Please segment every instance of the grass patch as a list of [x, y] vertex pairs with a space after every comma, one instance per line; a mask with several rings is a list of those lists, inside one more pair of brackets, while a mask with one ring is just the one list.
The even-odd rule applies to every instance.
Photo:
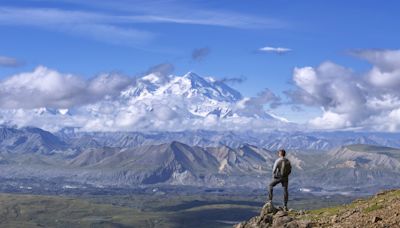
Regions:
[[381, 205], [376, 204], [371, 206], [370, 206], [364, 209], [363, 211], [366, 213], [381, 209], [384, 207]]
[[309, 211], [308, 213], [312, 215], [326, 215], [328, 216], [336, 214], [342, 209], [344, 208], [342, 207], [331, 207], [329, 208], [323, 208]]

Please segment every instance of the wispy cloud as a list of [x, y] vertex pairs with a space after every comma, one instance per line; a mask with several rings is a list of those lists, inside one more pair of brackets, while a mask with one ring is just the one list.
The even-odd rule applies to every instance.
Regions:
[[289, 52], [293, 50], [292, 49], [283, 47], [275, 47], [267, 46], [259, 49], [258, 50], [262, 52], [266, 52], [280, 54], [284, 54]]
[[174, 72], [175, 68], [175, 67], [173, 64], [169, 63], [161, 63], [150, 67], [142, 76], [151, 75], [155, 76], [157, 79], [157, 83], [165, 83], [169, 81], [170, 79], [170, 75]]
[[196, 25], [219, 26], [245, 29], [268, 28], [281, 28], [287, 26], [284, 21], [274, 18], [263, 16], [259, 16], [251, 14], [241, 13], [235, 11], [223, 10], [209, 7], [199, 2], [181, 0], [153, 1], [130, 0], [108, 1], [86, 0], [87, 1], [73, 0], [63, 0], [61, 1], [72, 3], [75, 5], [85, 6], [85, 8], [93, 8], [100, 9], [103, 11], [115, 11], [125, 19], [130, 22], [141, 23], [165, 23], [188, 24]]
[[219, 80], [221, 82], [229, 84], [240, 84], [244, 82], [247, 78], [243, 76], [239, 76], [241, 77], [225, 77]]
[[277, 28], [284, 27], [284, 23], [277, 20], [261, 18], [229, 12], [219, 11], [220, 12], [208, 11], [197, 11], [199, 12], [194, 12], [188, 16], [188, 14], [166, 15], [154, 15], [132, 16], [124, 17], [126, 20], [137, 23], [169, 23], [184, 24], [201, 25], [216, 26], [246, 29], [269, 28]]
[[[284, 26], [282, 22], [274, 19], [259, 17], [233, 12], [217, 10], [213, 10], [193, 9], [189, 7], [176, 5], [172, 6], [164, 4], [143, 4], [137, 3], [134, 9], [122, 11], [98, 10], [66, 10], [58, 8], [13, 7], [0, 7], [0, 24], [13, 25], [32, 26], [59, 31], [103, 41], [108, 43], [129, 45], [133, 46], [150, 41], [157, 36], [155, 32], [152, 32], [147, 29], [138, 29], [136, 24], [151, 23], [188, 24], [195, 25], [216, 26], [245, 29], [264, 28], [276, 28]], [[127, 4], [125, 8], [129, 8], [131, 4]]]
[[31, 26], [43, 28], [72, 34], [106, 42], [116, 44], [133, 45], [142, 44], [154, 38], [155, 34], [150, 32], [132, 28], [121, 24], [123, 20], [117, 20], [118, 18], [113, 16], [97, 13], [78, 11], [71, 11], [55, 9], [35, 8], [4, 8], [0, 8], [0, 24], [13, 25]]
[[5, 67], [17, 67], [23, 65], [23, 63], [15, 58], [4, 56], [0, 56], [0, 66]]
[[193, 50], [192, 53], [192, 60], [199, 61], [203, 60], [208, 54], [209, 56], [209, 54], [211, 50], [209, 48], [205, 47], [206, 48], [198, 48]]

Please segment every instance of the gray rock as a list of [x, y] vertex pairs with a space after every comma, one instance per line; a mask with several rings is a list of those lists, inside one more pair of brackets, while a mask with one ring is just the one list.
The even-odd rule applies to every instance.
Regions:
[[273, 218], [273, 222], [272, 227], [283, 227], [290, 222], [293, 221], [293, 218], [287, 216], [277, 217], [276, 216]]
[[278, 209], [274, 207], [272, 203], [271, 202], [267, 202], [263, 207], [261, 210], [260, 215], [261, 216], [265, 215], [266, 214], [274, 214], [278, 212]]
[[284, 211], [279, 211], [273, 216], [276, 217], [283, 217], [288, 215], [288, 213]]
[[375, 216], [372, 218], [372, 223], [375, 223], [382, 220], [382, 218]]
[[310, 221], [304, 221], [306, 220], [302, 221], [304, 220], [299, 221], [295, 220], [297, 221], [292, 221], [286, 224], [285, 227], [288, 228], [311, 228], [312, 226]]

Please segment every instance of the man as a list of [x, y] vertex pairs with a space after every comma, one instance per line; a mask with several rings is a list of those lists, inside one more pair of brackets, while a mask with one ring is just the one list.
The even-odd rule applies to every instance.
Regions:
[[287, 209], [288, 195], [288, 178], [291, 172], [291, 165], [289, 160], [284, 156], [286, 156], [286, 152], [283, 148], [277, 152], [279, 157], [275, 162], [272, 170], [273, 176], [272, 180], [269, 185], [269, 201], [272, 206], [273, 193], [273, 189], [277, 184], [281, 183], [284, 189], [284, 210], [289, 210]]

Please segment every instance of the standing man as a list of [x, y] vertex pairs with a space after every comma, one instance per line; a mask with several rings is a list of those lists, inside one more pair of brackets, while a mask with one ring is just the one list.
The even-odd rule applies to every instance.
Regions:
[[273, 189], [277, 184], [281, 183], [284, 189], [284, 210], [288, 210], [287, 206], [288, 198], [288, 178], [291, 172], [291, 165], [289, 160], [284, 156], [286, 156], [286, 152], [283, 148], [277, 152], [279, 157], [275, 162], [272, 170], [273, 176], [272, 180], [269, 185], [269, 200], [272, 206], [273, 193]]

